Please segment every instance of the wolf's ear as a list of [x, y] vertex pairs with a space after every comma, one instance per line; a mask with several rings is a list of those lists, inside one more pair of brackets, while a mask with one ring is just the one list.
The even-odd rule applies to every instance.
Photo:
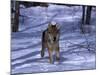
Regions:
[[48, 28], [52, 25], [49, 23], [48, 26]]
[[60, 29], [60, 25], [56, 24], [57, 29], [59, 30]]

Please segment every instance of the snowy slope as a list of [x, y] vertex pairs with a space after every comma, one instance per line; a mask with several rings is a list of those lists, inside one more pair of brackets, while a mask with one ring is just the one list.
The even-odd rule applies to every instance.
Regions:
[[[32, 73], [45, 72], [60, 71], [79, 70], [91, 69], [95, 69], [95, 28], [92, 29], [94, 29], [92, 33], [91, 34], [87, 34], [85, 35], [88, 40], [90, 45], [91, 51], [88, 51], [87, 48], [87, 44], [84, 35], [79, 32], [79, 26], [81, 17], [82, 9], [80, 6], [75, 6], [69, 7], [61, 5], [49, 5], [49, 7], [48, 8], [42, 7], [36, 6], [38, 7], [33, 7], [20, 9], [20, 14], [24, 16], [20, 16], [20, 23], [19, 32], [14, 33], [10, 34], [12, 35], [11, 38], [11, 62], [12, 74], [17, 73]], [[43, 30], [45, 30], [47, 27], [49, 22], [51, 22], [52, 21], [56, 21], [60, 26], [60, 31], [61, 29], [60, 36], [60, 59], [61, 59], [59, 63], [58, 62], [54, 62], [54, 64], [49, 64], [48, 53], [46, 49], [45, 53], [46, 54], [44, 58], [41, 58], [40, 54], [41, 48], [41, 37]], [[93, 21], [91, 22], [93, 27], [95, 27], [95, 11], [92, 11], [92, 17]]]

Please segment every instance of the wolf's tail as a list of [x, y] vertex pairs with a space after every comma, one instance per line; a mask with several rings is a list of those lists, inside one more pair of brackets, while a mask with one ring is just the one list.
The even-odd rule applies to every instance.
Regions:
[[42, 35], [42, 48], [41, 53], [41, 57], [44, 57], [44, 53], [45, 47], [44, 42], [45, 44], [45, 30]]

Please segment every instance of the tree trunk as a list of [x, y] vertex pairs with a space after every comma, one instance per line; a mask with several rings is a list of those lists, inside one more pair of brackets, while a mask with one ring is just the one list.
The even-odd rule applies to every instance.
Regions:
[[85, 13], [86, 15], [85, 10], [85, 6], [82, 6], [82, 16], [80, 29], [82, 34], [84, 32], [84, 28], [85, 18]]
[[80, 28], [82, 33], [90, 33], [91, 29], [89, 25], [90, 25], [91, 15], [92, 6], [87, 6], [87, 9], [85, 9], [85, 6], [82, 6], [83, 10], [82, 15], [82, 21], [81, 28]]
[[89, 26], [91, 18], [91, 14], [92, 6], [87, 6], [86, 18], [85, 24], [88, 24]]
[[12, 32], [17, 32], [18, 31], [19, 23], [19, 2], [17, 0], [15, 3], [15, 11], [14, 24], [12, 26]]
[[84, 24], [85, 18], [85, 6], [82, 6], [83, 10], [82, 15], [82, 24]]

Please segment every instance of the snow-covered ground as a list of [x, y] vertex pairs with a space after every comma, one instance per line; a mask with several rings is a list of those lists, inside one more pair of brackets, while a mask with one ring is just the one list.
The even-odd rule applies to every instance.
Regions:
[[[20, 32], [12, 33], [11, 36], [11, 66], [12, 74], [19, 73], [32, 73], [47, 72], [60, 71], [79, 70], [94, 69], [96, 68], [95, 64], [96, 66], [95, 60], [96, 62], [95, 55], [95, 36], [95, 22], [96, 18], [95, 13], [95, 9], [92, 10], [92, 15], [91, 24], [92, 30], [90, 34], [81, 34], [79, 28], [82, 12], [82, 7], [80, 6], [75, 6], [69, 7], [61, 5], [52, 5], [52, 4], [48, 6], [50, 7], [39, 7], [41, 6], [26, 8], [21, 8], [20, 10], [20, 14], [24, 16], [20, 16], [19, 31]], [[60, 26], [60, 61], [59, 63], [54, 61], [54, 64], [49, 64], [48, 53], [46, 49], [45, 54], [44, 58], [41, 58], [40, 54], [41, 48], [41, 37], [43, 30], [45, 30], [47, 27], [49, 22], [50, 22], [53, 21], [57, 22]], [[88, 51], [87, 46], [88, 46], [86, 40], [88, 40], [90, 51]]]

